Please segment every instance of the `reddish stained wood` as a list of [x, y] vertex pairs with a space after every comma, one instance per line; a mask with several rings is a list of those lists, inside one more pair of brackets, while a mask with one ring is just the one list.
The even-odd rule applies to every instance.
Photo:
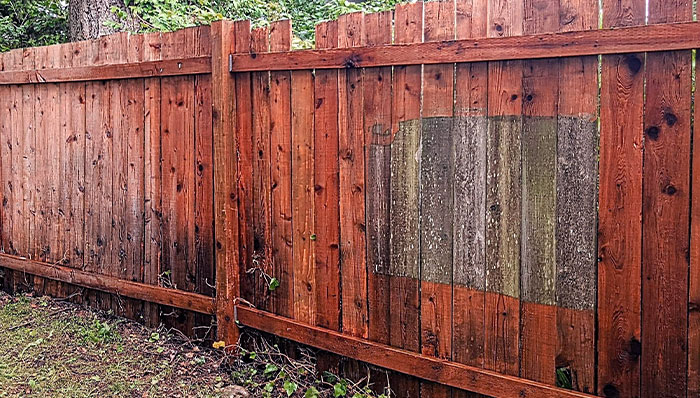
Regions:
[[[369, 338], [385, 344], [389, 343], [390, 317], [389, 293], [390, 241], [390, 199], [391, 146], [391, 67], [364, 69], [363, 85], [366, 179], [366, 207], [368, 282], [368, 294]], [[391, 43], [392, 15], [389, 11], [364, 15], [365, 32], [365, 45], [373, 46]]]
[[213, 217], [213, 150], [212, 117], [212, 80], [210, 76], [197, 76], [195, 80], [195, 212], [195, 244], [197, 283], [196, 292], [210, 296], [214, 294], [214, 234], [212, 221]]
[[101, 65], [69, 67], [54, 66], [50, 67], [44, 66], [40, 68], [21, 71], [0, 71], [0, 85], [17, 84], [55, 83], [66, 82], [91, 81], [168, 76], [205, 74], [211, 73], [211, 58], [207, 56], [192, 56], [165, 60], [138, 62], [124, 62]]
[[[239, 210], [238, 214], [239, 220], [239, 240], [240, 252], [239, 269], [241, 281], [241, 297], [250, 302], [255, 302], [255, 292], [256, 278], [262, 277], [259, 273], [254, 271], [254, 229], [253, 206], [254, 201], [253, 192], [253, 158], [252, 110], [251, 73], [238, 73], [233, 76], [235, 81], [236, 109], [235, 113], [237, 130], [236, 145], [238, 156], [239, 167], [237, 179], [238, 185]], [[250, 21], [236, 21], [234, 25], [235, 53], [250, 53]]]
[[[691, 121], [691, 50], [647, 54], [645, 73], [646, 77], [645, 94], [642, 217], [642, 359], [642, 397], [657, 397], [661, 391], [668, 397], [685, 397], [687, 392], [687, 340], [688, 316], [687, 307], [688, 294], [690, 177]], [[649, 4], [648, 24], [689, 21], [693, 19], [693, 5], [686, 1], [665, 1], [651, 0]]]
[[[291, 155], [292, 151], [291, 134], [291, 99], [290, 72], [272, 72], [270, 76], [270, 97], [271, 171], [271, 204], [272, 262], [273, 276], [279, 280], [280, 285], [272, 294], [272, 308], [275, 313], [289, 317], [293, 316], [293, 299], [292, 234], [292, 201], [291, 190], [292, 162]], [[291, 49], [291, 20], [274, 22], [270, 27], [270, 51], [283, 51]]]
[[[213, 177], [213, 136], [212, 113], [212, 79], [210, 75], [197, 75], [194, 82], [195, 96], [195, 127], [194, 148], [195, 152], [194, 179], [195, 193], [194, 204], [194, 243], [196, 283], [196, 293], [214, 297], [215, 291], [214, 231], [213, 220], [214, 216], [213, 203], [214, 182]], [[211, 55], [211, 36], [210, 27], [198, 27], [194, 32], [194, 55]], [[208, 326], [212, 324], [212, 319], [209, 315], [195, 314], [195, 326]], [[206, 337], [207, 329], [197, 329], [194, 334], [201, 339]]]
[[[392, 120], [390, 230], [390, 280], [389, 343], [393, 346], [416, 352], [420, 351], [419, 296], [419, 163], [415, 155], [418, 150], [420, 139], [420, 106], [422, 73], [420, 66], [395, 67], [392, 85], [393, 89], [391, 114]], [[408, 4], [397, 4], [395, 14], [396, 30], [395, 43], [413, 43], [422, 41], [423, 25], [423, 2]], [[420, 393], [420, 384], [417, 379], [393, 372], [390, 376], [391, 385], [395, 392], [407, 397], [418, 397]]]
[[[258, 268], [255, 280], [256, 285], [255, 298], [255, 304], [257, 308], [266, 309], [270, 308], [268, 283], [262, 273], [272, 275], [271, 259], [270, 198], [270, 168], [270, 88], [269, 71], [252, 73], [253, 153], [253, 200], [253, 246], [254, 266]], [[258, 53], [269, 52], [269, 33], [267, 27], [252, 30], [251, 51]]]
[[690, 217], [691, 223], [690, 248], [689, 252], [690, 257], [688, 320], [688, 397], [700, 396], [700, 193], [700, 178], [697, 174], [700, 169], [700, 140], [695, 132], [700, 125], [697, 121], [700, 116], [700, 108], [696, 102], [694, 117], [694, 130], [692, 166], [693, 176], [691, 183], [692, 194], [691, 213]]
[[313, 74], [309, 71], [292, 71], [291, 76], [292, 134], [292, 187], [293, 207], [292, 211], [293, 239], [294, 295], [294, 318], [303, 322], [314, 325], [316, 321], [316, 313], [315, 292], [316, 286], [314, 269], [315, 263], [314, 237], [315, 233], [314, 220], [314, 150], [313, 121], [314, 117]]
[[234, 319], [234, 300], [239, 296], [240, 278], [238, 267], [230, 266], [239, 261], [238, 230], [238, 200], [236, 181], [238, 163], [232, 153], [236, 143], [235, 104], [235, 93], [234, 82], [225, 65], [226, 54], [234, 49], [233, 24], [227, 21], [217, 21], [212, 24], [211, 32], [212, 40], [212, 59], [214, 67], [212, 74], [212, 109], [214, 136], [214, 206], [216, 261], [216, 300], [217, 338], [231, 344], [238, 341], [239, 332]]
[[470, 390], [487, 395], [506, 398], [539, 397], [545, 398], [566, 397], [592, 398], [587, 394], [558, 388], [545, 384], [432, 357], [389, 346], [361, 338], [310, 325], [255, 309], [239, 305], [237, 308], [238, 320], [241, 324], [321, 349], [360, 360], [374, 365], [419, 377], [432, 382], [447, 386]]
[[185, 292], [178, 290], [148, 285], [90, 272], [86, 272], [52, 263], [41, 262], [20, 257], [0, 253], [0, 266], [23, 273], [39, 275], [45, 278], [101, 291], [107, 293], [141, 300], [145, 300], [160, 304], [207, 314], [213, 313], [215, 307], [214, 300], [210, 297], [194, 293]]
[[[601, 73], [599, 191], [598, 263], [598, 394], [610, 396], [635, 396], [640, 393], [641, 316], [642, 174], [642, 157], [644, 54], [639, 54], [602, 56]], [[605, 27], [627, 26], [644, 23], [645, 2], [641, 0], [622, 2], [607, 0], [602, 2]]]
[[[367, 278], [365, 222], [365, 181], [363, 111], [362, 82], [362, 70], [349, 70], [339, 73], [339, 103], [338, 118], [341, 122], [339, 126], [340, 190], [340, 218], [342, 277], [342, 319], [343, 331], [353, 336], [368, 337]], [[339, 47], [356, 47], [362, 45], [364, 40], [364, 19], [362, 13], [343, 14], [338, 20]]]
[[[12, 226], [16, 203], [13, 199], [13, 171], [17, 166], [13, 164], [14, 152], [14, 143], [13, 139], [14, 133], [13, 115], [16, 111], [15, 104], [15, 98], [18, 87], [12, 86], [0, 87], [0, 168], [2, 175], [2, 223], [2, 230], [1, 234], [2, 242], [2, 250], [6, 253], [12, 253], [13, 225]], [[3, 70], [9, 70], [14, 68], [12, 52], [7, 52], [0, 55]], [[13, 288], [14, 274], [12, 271], [6, 271], [3, 285], [4, 289], [9, 290]]]
[[[595, 392], [596, 371], [595, 367], [596, 351], [595, 309], [597, 282], [596, 277], [597, 167], [597, 109], [598, 101], [597, 56], [560, 59], [557, 147], [557, 250], [556, 254], [557, 268], [556, 292], [557, 304], [557, 342], [556, 367], [570, 369], [573, 389], [589, 393]], [[594, 0], [567, 0], [560, 3], [559, 31], [593, 30], [598, 27], [598, 2]]]
[[[700, 23], [696, 22], [664, 24], [592, 31], [554, 33], [524, 36], [520, 35], [523, 18], [509, 11], [509, 2], [501, 0], [492, 0], [501, 3], [491, 17], [493, 23], [489, 25], [489, 38], [441, 41], [431, 43], [369, 47], [354, 49], [304, 50], [280, 54], [276, 53], [260, 54], [254, 58], [249, 55], [233, 55], [232, 60], [232, 72], [264, 70], [284, 70], [338, 68], [338, 69], [398, 65], [433, 64], [456, 62], [468, 62], [535, 59], [558, 57], [571, 57], [587, 55], [628, 53], [689, 49], [700, 47]], [[518, 33], [511, 36], [507, 34], [515, 28], [502, 28], [512, 23], [518, 24]]]
[[[423, 354], [450, 360], [452, 354], [452, 312], [453, 298], [452, 294], [453, 204], [453, 156], [445, 156], [453, 151], [452, 135], [454, 82], [454, 65], [425, 65], [423, 71], [423, 103], [422, 116], [420, 205], [421, 235], [421, 350]], [[454, 13], [454, 1], [430, 2], [424, 4], [424, 41], [449, 40], [455, 38]], [[450, 388], [432, 383], [423, 383], [420, 394], [435, 397], [450, 396]]]
[[[315, 246], [316, 311], [316, 325], [334, 330], [340, 330], [340, 262], [339, 239], [340, 235], [339, 216], [338, 105], [338, 71], [315, 71], [314, 104], [314, 134], [315, 164], [314, 170], [315, 192], [315, 204], [314, 221], [316, 237]], [[316, 48], [332, 48], [338, 45], [338, 21], [323, 22], [316, 26]]]
[[[162, 243], [161, 171], [161, 111], [161, 80], [157, 78], [149, 78], [144, 80], [144, 201], [145, 208], [144, 219], [144, 234], [145, 243], [144, 252], [143, 282], [150, 285], [158, 286], [161, 265]], [[143, 47], [143, 59], [146, 61], [159, 59], [161, 55], [160, 46], [162, 39], [160, 33], [151, 33], [144, 36]], [[144, 303], [144, 321], [148, 327], [157, 327], [160, 321], [159, 306], [151, 303]]]

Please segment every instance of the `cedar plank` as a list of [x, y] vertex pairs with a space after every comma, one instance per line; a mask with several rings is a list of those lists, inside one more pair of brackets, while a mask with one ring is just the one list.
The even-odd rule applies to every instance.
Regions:
[[[293, 293], [292, 240], [292, 199], [291, 192], [292, 162], [291, 155], [292, 151], [291, 134], [291, 95], [290, 76], [289, 72], [280, 71], [271, 73], [270, 80], [271, 91], [270, 96], [270, 104], [271, 162], [271, 211], [272, 253], [273, 277], [277, 278], [280, 284], [272, 293], [272, 309], [276, 314], [292, 317], [293, 311]], [[291, 49], [291, 21], [285, 20], [273, 23], [270, 27], [270, 51], [282, 51]]]
[[[338, 104], [338, 71], [316, 70], [314, 93], [315, 100], [314, 123], [315, 133], [314, 137], [315, 159], [314, 175], [315, 185], [315, 204], [314, 221], [316, 232], [315, 252], [316, 282], [316, 325], [334, 330], [340, 330], [340, 293], [339, 216]], [[336, 47], [338, 43], [338, 21], [331, 21], [318, 24], [315, 31], [317, 48], [329, 48]]]
[[[687, 392], [687, 337], [688, 320], [687, 303], [688, 295], [690, 178], [692, 59], [691, 50], [647, 54], [645, 96], [642, 215], [642, 365], [642, 397], [657, 397], [662, 393], [668, 397], [685, 397]], [[668, 1], [650, 0], [648, 4], [648, 24], [689, 21], [693, 19], [693, 5], [687, 1]]]
[[[640, 393], [641, 306], [642, 186], [642, 157], [644, 54], [602, 56], [601, 73], [599, 192], [598, 257], [598, 393], [604, 395], [635, 396]], [[603, 0], [603, 28], [644, 24], [645, 2], [641, 0], [620, 1]]]

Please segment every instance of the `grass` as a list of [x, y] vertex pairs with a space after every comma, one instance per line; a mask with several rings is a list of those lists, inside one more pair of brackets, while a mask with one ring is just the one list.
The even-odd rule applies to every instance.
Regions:
[[0, 293], [0, 397], [186, 397], [216, 397], [231, 377], [219, 370], [219, 357], [194, 346], [182, 344], [133, 323], [104, 316], [71, 304], [30, 297], [13, 297]]
[[231, 385], [243, 386], [254, 398], [390, 398], [395, 396], [388, 391], [372, 392], [373, 386], [368, 377], [353, 383], [328, 372], [319, 372], [316, 366], [316, 352], [306, 347], [296, 346], [294, 353], [283, 351], [263, 336], [252, 331], [243, 332], [246, 349], [238, 348], [239, 356], [226, 358], [223, 350], [197, 346], [188, 341], [168, 335], [167, 331], [148, 329], [137, 323], [85, 308], [71, 303], [26, 295], [14, 297], [0, 291], [0, 397], [50, 397], [54, 398], [101, 397], [232, 397]]

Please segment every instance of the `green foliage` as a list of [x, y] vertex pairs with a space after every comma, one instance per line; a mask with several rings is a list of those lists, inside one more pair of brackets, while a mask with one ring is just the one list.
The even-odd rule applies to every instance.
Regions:
[[0, 53], [14, 48], [40, 46], [63, 42], [67, 40], [68, 25], [67, 18], [67, 3], [56, 0], [0, 0]]
[[[208, 24], [215, 20], [226, 18], [233, 20], [250, 19], [254, 26], [263, 26], [277, 20], [292, 19], [294, 36], [292, 45], [296, 48], [313, 47], [316, 24], [323, 21], [335, 19], [341, 14], [358, 11], [375, 12], [390, 9], [400, 0], [368, 0], [356, 3], [348, 0], [124, 0], [124, 7], [113, 7], [111, 11], [117, 18], [118, 22], [108, 20], [107, 25], [119, 31], [129, 30], [140, 33], [156, 31], [171, 31], [187, 27]], [[0, 0], [0, 51], [6, 51], [13, 48], [39, 46], [64, 42], [68, 40], [68, 0]]]
[[97, 319], [94, 319], [93, 323], [81, 330], [84, 343], [101, 344], [109, 344], [120, 341], [121, 337], [114, 327], [105, 322], [103, 322]]
[[314, 41], [315, 25], [323, 21], [335, 19], [340, 15], [356, 11], [375, 12], [390, 9], [401, 1], [397, 0], [370, 0], [356, 3], [345, 0], [211, 0], [213, 9], [217, 10], [227, 18], [235, 20], [250, 19], [255, 26], [265, 25], [276, 20], [287, 19], [292, 19], [294, 36], [293, 47], [311, 47]]

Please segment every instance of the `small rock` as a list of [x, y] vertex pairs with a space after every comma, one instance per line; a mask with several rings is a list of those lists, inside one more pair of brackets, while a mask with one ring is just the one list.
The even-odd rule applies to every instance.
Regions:
[[244, 387], [235, 385], [231, 385], [223, 388], [220, 392], [222, 398], [248, 398], [251, 396], [248, 392]]

